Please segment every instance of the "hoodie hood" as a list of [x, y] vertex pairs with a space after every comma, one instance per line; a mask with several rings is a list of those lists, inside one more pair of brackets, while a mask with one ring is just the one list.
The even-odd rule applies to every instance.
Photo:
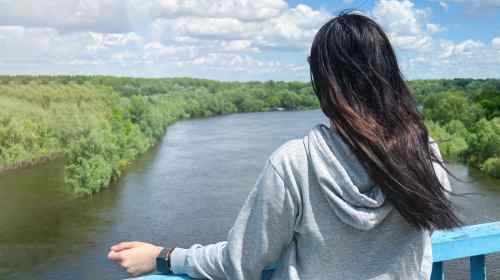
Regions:
[[379, 186], [375, 185], [368, 175], [366, 171], [350, 148], [341, 138], [338, 134], [323, 124], [319, 124], [314, 127], [304, 139], [305, 146], [309, 157], [309, 165], [317, 179], [321, 190], [331, 208], [344, 223], [360, 230], [369, 230], [381, 223], [393, 208], [391, 204], [385, 202], [385, 197]]

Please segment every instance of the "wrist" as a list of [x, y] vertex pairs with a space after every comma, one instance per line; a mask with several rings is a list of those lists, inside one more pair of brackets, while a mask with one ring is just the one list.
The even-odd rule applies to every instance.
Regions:
[[155, 253], [156, 251], [155, 256], [158, 257], [159, 257], [161, 252], [164, 248], [165, 247], [158, 246], [154, 246], [156, 247], [155, 250], [156, 248]]

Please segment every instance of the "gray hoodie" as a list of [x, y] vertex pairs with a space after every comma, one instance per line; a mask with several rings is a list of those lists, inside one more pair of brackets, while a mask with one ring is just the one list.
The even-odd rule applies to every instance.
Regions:
[[[265, 278], [276, 279], [339, 279], [344, 280], [429, 279], [432, 265], [431, 241], [429, 232], [418, 230], [409, 225], [385, 198], [379, 186], [373, 183], [356, 157], [337, 134], [324, 125], [316, 125], [305, 137], [288, 141], [272, 153], [228, 234], [227, 240], [204, 246], [196, 243], [187, 249], [177, 248], [172, 253], [172, 269], [175, 274], [187, 274], [194, 278], [223, 279], [260, 279], [265, 268], [274, 267], [265, 274]], [[449, 189], [448, 176], [439, 165], [435, 164], [435, 170], [443, 185]], [[430, 145], [438, 151], [437, 144]]]

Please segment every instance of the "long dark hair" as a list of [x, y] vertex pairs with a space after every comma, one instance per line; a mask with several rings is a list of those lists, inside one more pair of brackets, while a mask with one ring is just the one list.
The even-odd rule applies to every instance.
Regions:
[[458, 226], [462, 223], [454, 212], [446, 190], [437, 178], [432, 161], [437, 162], [447, 170], [442, 161], [430, 146], [428, 133], [421, 115], [400, 71], [395, 53], [386, 35], [380, 26], [368, 17], [350, 12], [344, 12], [328, 22], [319, 30], [314, 39], [309, 59], [313, 89], [320, 101], [321, 108], [343, 140], [349, 145], [376, 184], [380, 186], [388, 201], [395, 207], [408, 223], [420, 229], [448, 229]]

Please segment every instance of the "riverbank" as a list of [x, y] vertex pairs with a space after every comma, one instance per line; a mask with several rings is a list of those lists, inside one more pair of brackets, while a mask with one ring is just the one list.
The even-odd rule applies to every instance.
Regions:
[[14, 170], [22, 168], [25, 168], [33, 166], [40, 164], [43, 164], [53, 160], [63, 158], [63, 154], [61, 153], [58, 153], [50, 155], [46, 155], [28, 160], [21, 161], [9, 166], [0, 166], [0, 173], [2, 172]]
[[[123, 169], [162, 137], [168, 126], [179, 120], [245, 112], [256, 112], [272, 110], [297, 110], [318, 108], [318, 101], [309, 83], [291, 82], [223, 82], [184, 78], [158, 79], [108, 77], [103, 76], [0, 76], [0, 166], [4, 169], [25, 166], [48, 160], [61, 153], [65, 160], [65, 182], [77, 193], [91, 194], [98, 191], [121, 176]], [[500, 80], [438, 80], [434, 81], [410, 81], [409, 84], [419, 103], [423, 104], [423, 112], [428, 127], [433, 138], [442, 141], [440, 147], [445, 157], [459, 160], [481, 169], [484, 173], [494, 176], [500, 176], [500, 98]]]
[[[235, 114], [219, 117], [180, 121], [170, 126], [160, 142], [139, 157], [126, 168], [119, 180], [102, 190], [97, 195], [76, 197], [65, 190], [63, 176], [63, 163], [58, 160], [33, 167], [0, 173], [0, 225], [0, 242], [4, 251], [13, 253], [0, 258], [0, 279], [20, 280], [29, 279], [51, 280], [56, 279], [69, 279], [78, 280], [95, 279], [106, 280], [127, 278], [126, 272], [106, 259], [106, 248], [122, 240], [148, 240], [162, 244], [173, 244], [180, 247], [197, 243], [210, 244], [224, 239], [245, 199], [252, 188], [266, 160], [272, 151], [288, 140], [302, 136], [314, 124], [327, 121], [319, 110], [300, 112], [280, 112]], [[479, 193], [462, 198], [454, 196], [466, 224], [475, 224], [500, 220], [500, 181], [488, 178], [466, 166], [449, 164], [451, 171], [464, 181], [458, 182], [450, 178], [454, 193]], [[468, 267], [465, 261], [446, 264], [448, 279], [465, 279], [464, 267]], [[487, 256], [489, 275], [500, 275], [500, 259], [498, 255]], [[30, 265], [26, 265], [26, 256], [30, 256]]]
[[62, 154], [65, 160], [65, 182], [77, 193], [94, 193], [107, 186], [112, 181], [120, 177], [124, 168], [158, 141], [163, 135], [170, 124], [182, 119], [207, 117], [232, 113], [266, 111], [276, 108], [290, 110], [299, 110], [318, 107], [318, 103], [309, 85], [302, 83], [277, 83], [273, 82], [229, 83], [181, 78], [177, 79], [141, 79], [106, 77], [29, 77], [18, 76], [14, 77], [0, 77], [0, 103], [4, 109], [0, 113], [0, 165], [5, 169], [19, 168], [45, 161]]

